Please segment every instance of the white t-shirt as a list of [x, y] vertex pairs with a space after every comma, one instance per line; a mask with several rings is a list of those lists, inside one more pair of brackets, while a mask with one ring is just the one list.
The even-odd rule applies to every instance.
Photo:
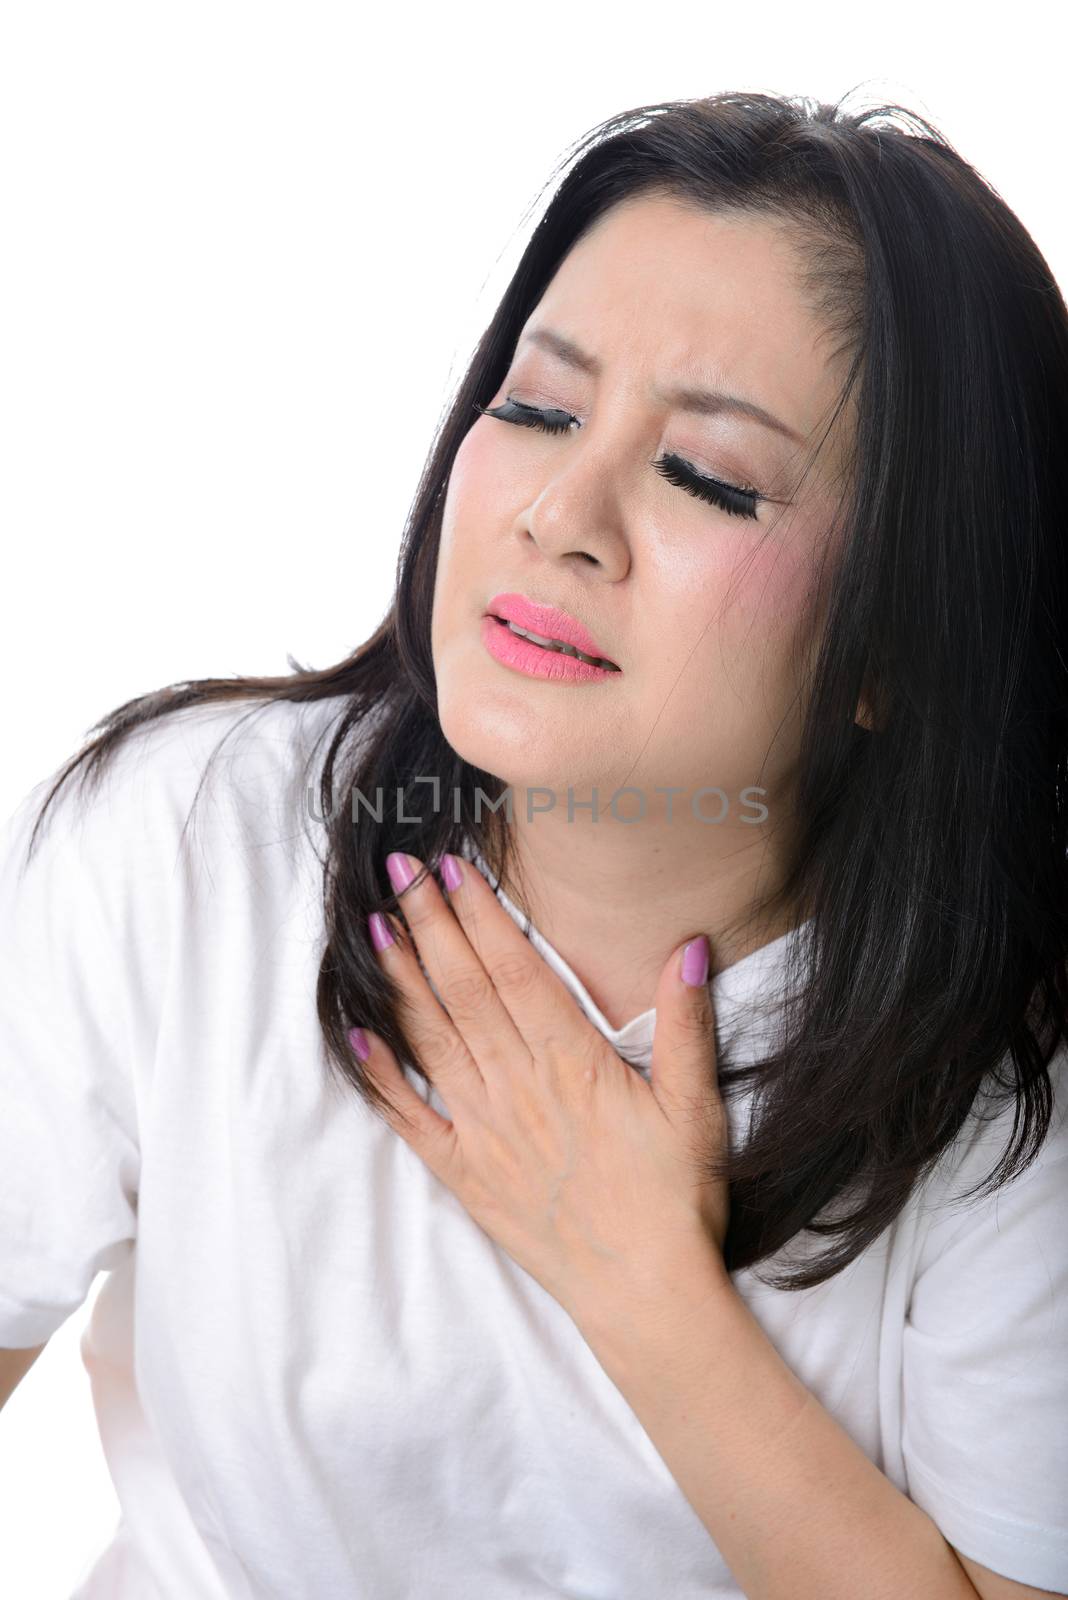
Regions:
[[[314, 999], [322, 942], [322, 822], [310, 815], [301, 764], [320, 733], [313, 781], [342, 702], [260, 708], [223, 743], [181, 850], [179, 839], [211, 750], [249, 707], [193, 708], [133, 734], [94, 795], [63, 794], [30, 866], [21, 872], [28, 830], [49, 780], [29, 791], [0, 836], [0, 1347], [42, 1344], [86, 1298], [98, 1271], [109, 1271], [81, 1345], [122, 1517], [112, 1543], [78, 1590], [77, 1600], [498, 1600], [718, 1599], [742, 1593], [646, 1434], [563, 1308], [480, 1229], [413, 1151], [352, 1092], [330, 1086]], [[1056, 1057], [1056, 1130], [1022, 1179], [964, 1210], [934, 1206], [988, 1173], [1011, 1128], [1011, 1114], [967, 1131], [921, 1200], [919, 1190], [892, 1228], [834, 1280], [802, 1293], [771, 1290], [743, 1271], [733, 1281], [788, 1364], [899, 1489], [908, 1493], [965, 1555], [1025, 1584], [1068, 1590], [1068, 1134], [1062, 1055]], [[758, 1018], [793, 933], [714, 978], [717, 1023]], [[655, 1015], [650, 1011], [613, 1032], [574, 973], [534, 929], [533, 942], [619, 1053], [647, 1074]]]

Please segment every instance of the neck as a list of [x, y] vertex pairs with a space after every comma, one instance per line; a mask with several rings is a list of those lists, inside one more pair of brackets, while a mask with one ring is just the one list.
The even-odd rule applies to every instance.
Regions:
[[687, 939], [706, 932], [710, 939], [712, 976], [795, 927], [795, 915], [781, 908], [760, 913], [758, 905], [777, 884], [782, 842], [763, 824], [685, 824], [676, 819], [620, 823], [610, 815], [581, 822], [543, 813], [520, 818], [518, 805], [510, 825], [515, 864], [504, 876], [501, 886], [578, 976], [614, 1030], [653, 1007], [661, 972], [671, 953]]

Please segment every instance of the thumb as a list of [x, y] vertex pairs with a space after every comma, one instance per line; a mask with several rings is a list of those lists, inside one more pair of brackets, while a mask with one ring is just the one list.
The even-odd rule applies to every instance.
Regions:
[[714, 1015], [708, 983], [709, 963], [709, 940], [703, 934], [676, 950], [665, 964], [658, 987], [650, 1082], [660, 1103], [669, 1116], [710, 1111], [716, 1099]]

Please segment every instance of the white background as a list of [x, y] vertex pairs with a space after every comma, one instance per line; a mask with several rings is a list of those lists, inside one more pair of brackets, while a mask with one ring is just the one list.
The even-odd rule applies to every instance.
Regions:
[[[1061, 64], [1031, 5], [996, 13], [997, 32], [983, 33], [976, 8], [681, 4], [646, 6], [490, 4], [359, 12], [355, 5], [301, 3], [9, 3], [0, 19], [0, 517], [3, 534], [3, 814], [78, 746], [94, 721], [130, 697], [186, 678], [286, 672], [289, 652], [304, 666], [332, 665], [369, 634], [389, 604], [401, 529], [437, 419], [524, 245], [539, 192], [568, 145], [603, 117], [638, 103], [734, 88], [901, 103], [931, 118], [1018, 212], [1064, 287], [1068, 282]], [[100, 1450], [79, 1344], [92, 1300], [55, 1334], [0, 1416], [0, 1594], [13, 1600], [64, 1600], [109, 1538], [119, 1510]]]

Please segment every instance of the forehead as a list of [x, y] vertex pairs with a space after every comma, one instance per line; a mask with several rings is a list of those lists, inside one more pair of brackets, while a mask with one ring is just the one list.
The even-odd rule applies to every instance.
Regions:
[[618, 203], [599, 218], [562, 261], [526, 326], [550, 324], [599, 359], [605, 380], [641, 392], [693, 380], [749, 396], [807, 439], [827, 421], [844, 371], [830, 362], [826, 331], [806, 304], [799, 285], [800, 246], [786, 225], [770, 217], [706, 211], [670, 196], [644, 195]]

